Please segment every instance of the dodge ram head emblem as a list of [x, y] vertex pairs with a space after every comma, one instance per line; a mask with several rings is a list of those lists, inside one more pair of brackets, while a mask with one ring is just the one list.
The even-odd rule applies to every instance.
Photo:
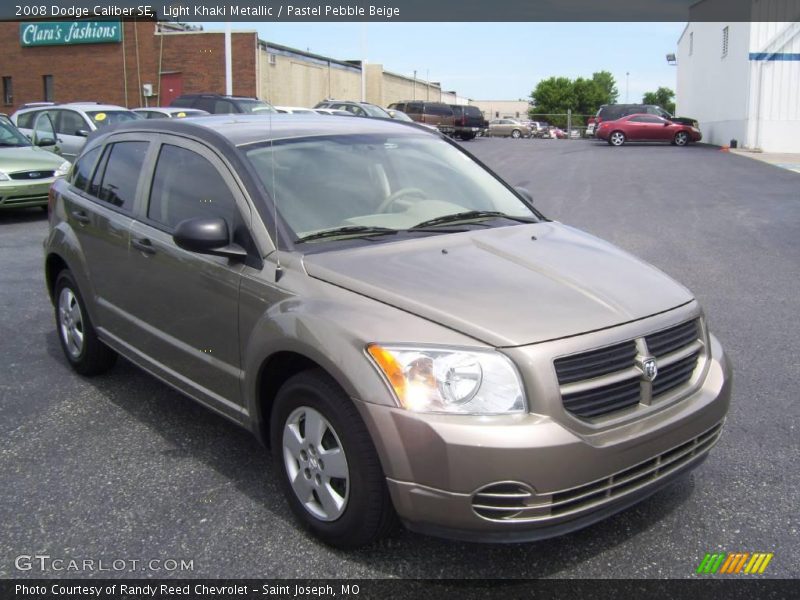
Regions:
[[647, 358], [642, 361], [641, 368], [646, 379], [651, 382], [654, 381], [657, 376], [658, 372], [658, 367], [655, 358]]

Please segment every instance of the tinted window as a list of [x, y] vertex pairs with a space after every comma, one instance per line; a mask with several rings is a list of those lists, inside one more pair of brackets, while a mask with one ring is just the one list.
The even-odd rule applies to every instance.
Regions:
[[170, 106], [179, 107], [192, 107], [194, 103], [194, 98], [188, 97], [179, 97], [171, 102]]
[[468, 107], [464, 107], [464, 109], [465, 113], [469, 116], [478, 117], [482, 117], [482, 114], [479, 108], [474, 106], [466, 106]]
[[89, 131], [90, 127], [79, 113], [69, 110], [60, 110], [56, 122], [57, 133], [64, 135], [69, 135], [74, 136], [78, 130], [84, 130]]
[[186, 219], [200, 217], [225, 219], [232, 231], [239, 221], [234, 199], [226, 183], [216, 168], [207, 160], [195, 152], [171, 145], [164, 145], [160, 152], [151, 190], [148, 211], [149, 218], [166, 226], [171, 229], [180, 222]]
[[35, 118], [39, 113], [39, 111], [32, 111], [30, 112], [22, 113], [17, 116], [17, 126], [21, 128], [32, 129]]
[[427, 104], [425, 107], [425, 113], [434, 115], [443, 116], [453, 116], [453, 111], [448, 106], [444, 105], [431, 104]]
[[408, 104], [406, 110], [403, 112], [410, 113], [422, 113], [423, 109], [423, 106], [421, 102], [412, 102]]
[[85, 154], [77, 161], [73, 169], [72, 180], [72, 185], [82, 190], [86, 190], [90, 178], [100, 152], [100, 147], [96, 147]]
[[235, 106], [230, 101], [224, 100], [217, 100], [214, 104], [212, 111], [215, 114], [230, 114], [238, 112]]
[[[138, 180], [144, 161], [148, 146], [148, 142], [119, 142], [112, 145], [106, 152], [105, 166], [96, 172], [90, 190], [96, 197], [103, 201], [128, 211], [132, 209], [134, 202]], [[102, 169], [102, 177], [98, 176]]]

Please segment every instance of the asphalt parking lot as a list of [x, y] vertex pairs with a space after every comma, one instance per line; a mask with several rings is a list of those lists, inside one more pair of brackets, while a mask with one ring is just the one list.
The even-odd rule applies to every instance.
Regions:
[[3, 358], [0, 381], [0, 577], [85, 576], [93, 574], [15, 569], [15, 557], [39, 553], [69, 559], [192, 559], [192, 572], [102, 572], [102, 576], [507, 578], [528, 577], [690, 577], [706, 552], [775, 552], [765, 576], [800, 577], [800, 518], [800, 410], [797, 405], [800, 371], [800, 174], [704, 146], [632, 145], [616, 148], [592, 141], [477, 139], [464, 145], [513, 184], [527, 186], [545, 215], [594, 233], [649, 261], [692, 289], [704, 307], [711, 328], [731, 356], [735, 370], [734, 397], [724, 436], [707, 461], [693, 474], [638, 505], [599, 524], [561, 538], [529, 544], [487, 545], [456, 543], [402, 532], [374, 547], [351, 554], [329, 549], [298, 529], [278, 488], [267, 453], [247, 434], [122, 360], [110, 374], [88, 380], [73, 374], [61, 354], [43, 281], [41, 242], [48, 224], [39, 210], [0, 213], [0, 352]]

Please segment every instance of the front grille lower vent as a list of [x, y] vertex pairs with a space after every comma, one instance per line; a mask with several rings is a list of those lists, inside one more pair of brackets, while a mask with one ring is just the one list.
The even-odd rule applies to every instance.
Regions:
[[[564, 410], [579, 418], [591, 419], [619, 412], [640, 405], [646, 405], [689, 382], [705, 353], [698, 319], [694, 319], [661, 331], [613, 345], [556, 359], [554, 365], [560, 388]], [[658, 372], [652, 382], [644, 376], [644, 363], [655, 356]]]
[[633, 466], [591, 483], [550, 493], [536, 494], [533, 489], [524, 483], [508, 482], [487, 485], [473, 494], [471, 499], [473, 511], [480, 517], [493, 521], [545, 521], [549, 519], [595, 510], [632, 492], [642, 489], [699, 460], [715, 445], [721, 434], [723, 423], [721, 422], [696, 437]]
[[472, 499], [472, 507], [475, 513], [484, 518], [495, 521], [500, 520], [514, 520], [522, 518], [529, 518], [537, 516], [542, 510], [541, 501], [537, 507], [534, 492], [528, 485], [515, 482], [505, 482], [488, 485], [474, 493]]

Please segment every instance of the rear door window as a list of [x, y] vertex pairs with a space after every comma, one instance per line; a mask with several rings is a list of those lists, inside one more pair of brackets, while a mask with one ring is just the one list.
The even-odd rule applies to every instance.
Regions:
[[137, 141], [126, 141], [112, 144], [107, 149], [104, 156], [103, 163], [97, 170], [90, 186], [90, 193], [100, 200], [122, 210], [130, 212], [134, 204], [138, 181], [143, 166], [149, 143]]
[[90, 131], [91, 129], [89, 125], [80, 114], [75, 111], [69, 110], [58, 110], [58, 117], [55, 122], [57, 134], [75, 136], [79, 130]]

